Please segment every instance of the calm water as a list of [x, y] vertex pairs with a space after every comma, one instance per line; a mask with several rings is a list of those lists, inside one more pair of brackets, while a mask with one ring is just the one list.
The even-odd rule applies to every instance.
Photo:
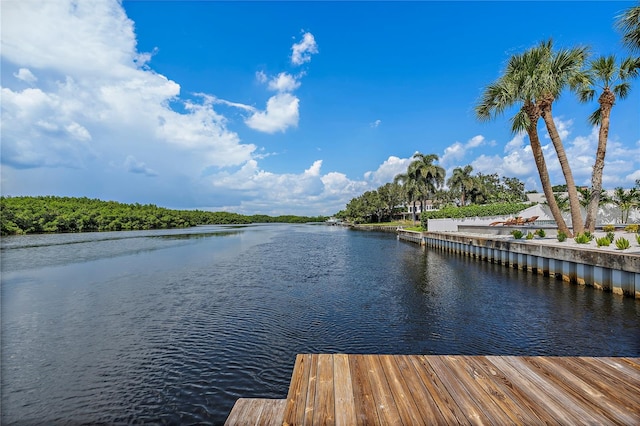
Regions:
[[237, 397], [285, 398], [296, 353], [317, 352], [380, 353], [640, 356], [640, 302], [463, 257], [447, 255], [395, 240], [395, 235], [352, 231], [335, 227], [304, 225], [264, 225], [239, 227], [215, 226], [181, 230], [13, 237], [2, 239], [1, 328], [2, 424], [63, 423], [223, 423]]

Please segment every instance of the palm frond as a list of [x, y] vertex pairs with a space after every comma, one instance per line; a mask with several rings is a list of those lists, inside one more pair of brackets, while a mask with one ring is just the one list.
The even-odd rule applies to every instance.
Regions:
[[512, 132], [515, 133], [526, 131], [529, 127], [531, 123], [531, 120], [522, 108], [511, 120], [512, 124]]
[[634, 6], [625, 10], [622, 14], [617, 17], [616, 27], [623, 32], [623, 43], [633, 51], [640, 51], [640, 6]]
[[614, 86], [614, 87], [612, 91], [619, 99], [625, 99], [628, 95], [631, 89], [631, 84], [628, 82], [624, 82]]
[[592, 101], [595, 96], [596, 92], [595, 90], [587, 86], [584, 86], [577, 90], [577, 94], [580, 101], [581, 102], [588, 102]]
[[588, 121], [591, 125], [595, 126], [600, 125], [601, 121], [601, 112], [602, 112], [600, 108], [596, 110], [589, 116]]
[[637, 78], [640, 73], [640, 57], [636, 58], [626, 57], [622, 62], [620, 66], [619, 77], [622, 80], [633, 78]]

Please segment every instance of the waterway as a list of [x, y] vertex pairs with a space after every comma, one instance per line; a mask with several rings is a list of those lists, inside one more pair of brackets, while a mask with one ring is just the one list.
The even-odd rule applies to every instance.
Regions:
[[238, 397], [285, 398], [296, 353], [482, 354], [517, 355], [640, 356], [640, 301], [468, 258], [425, 249], [397, 240], [394, 234], [357, 231], [321, 225], [256, 225], [248, 226], [208, 226], [179, 230], [3, 237], [1, 247], [1, 424], [105, 423], [222, 424]]

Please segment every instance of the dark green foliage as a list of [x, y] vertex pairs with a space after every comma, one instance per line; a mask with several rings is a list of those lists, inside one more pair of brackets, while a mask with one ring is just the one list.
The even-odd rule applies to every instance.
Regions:
[[511, 233], [515, 239], [521, 239], [523, 236], [524, 235], [522, 231], [518, 230], [512, 230]]
[[210, 212], [198, 210], [172, 210], [151, 205], [129, 204], [85, 198], [41, 196], [37, 197], [0, 197], [0, 215], [1, 235], [40, 233], [87, 232], [180, 228], [208, 224], [243, 224], [267, 222], [279, 222], [294, 223], [318, 221], [325, 221], [324, 217], [315, 218], [291, 216], [272, 217], [259, 215], [253, 216], [245, 216], [234, 213], [222, 212]]
[[558, 231], [557, 236], [557, 238], [559, 242], [563, 242], [566, 241], [567, 237], [567, 235], [566, 233], [562, 231]]
[[606, 237], [610, 242], [613, 242], [615, 238], [615, 233], [613, 232], [607, 232]]
[[529, 231], [526, 236], [527, 241], [528, 240], [532, 240], [534, 238], [534, 234], [530, 231]]
[[436, 211], [427, 211], [422, 213], [421, 220], [423, 228], [427, 230], [427, 221], [430, 219], [455, 218], [475, 217], [498, 216], [511, 215], [519, 212], [529, 207], [532, 204], [512, 203], [496, 203], [494, 204], [478, 205], [474, 204], [463, 207], [448, 206]]
[[546, 231], [545, 233], [544, 229], [537, 229], [539, 230], [535, 231], [535, 235], [539, 236], [540, 238], [544, 238], [546, 235]]

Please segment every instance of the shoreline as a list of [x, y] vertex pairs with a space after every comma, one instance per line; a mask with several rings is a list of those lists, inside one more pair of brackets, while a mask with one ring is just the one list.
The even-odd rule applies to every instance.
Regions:
[[633, 251], [602, 248], [577, 243], [573, 240], [562, 242], [549, 238], [533, 240], [516, 239], [509, 235], [496, 235], [455, 232], [426, 232], [398, 231], [398, 239], [420, 244], [426, 247], [468, 256], [481, 260], [560, 279], [568, 283], [591, 286], [597, 289], [633, 298], [640, 299], [640, 249], [637, 245], [633, 246]]

